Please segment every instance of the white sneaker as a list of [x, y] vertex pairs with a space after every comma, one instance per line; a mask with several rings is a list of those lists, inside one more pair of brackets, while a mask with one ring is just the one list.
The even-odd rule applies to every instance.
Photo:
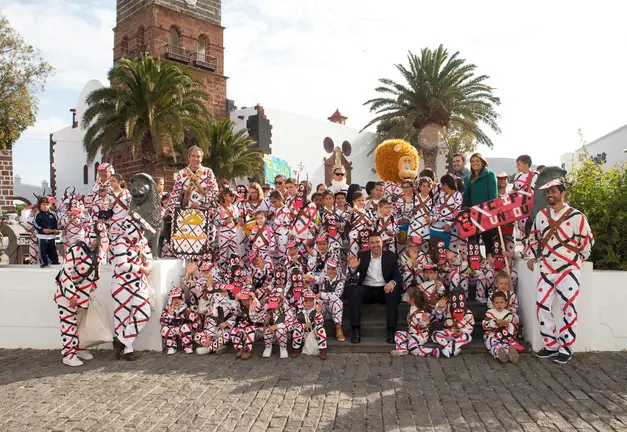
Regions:
[[288, 358], [288, 352], [286, 347], [281, 347], [280, 350], [280, 358], [283, 359]]
[[75, 367], [84, 365], [83, 364], [83, 362], [76, 356], [75, 356], [71, 359], [67, 358], [63, 358], [63, 363], [69, 366]]
[[168, 348], [167, 353], [167, 355], [172, 355], [176, 353], [178, 351], [174, 348]]
[[396, 350], [396, 349], [390, 352], [391, 355], [397, 357], [404, 356], [409, 354], [409, 351], [405, 349], [400, 349]]
[[200, 347], [196, 348], [196, 354], [199, 355], [204, 355], [209, 354], [210, 350], [210, 347]]
[[450, 358], [451, 355], [450, 348], [447, 346], [441, 350], [441, 355], [445, 356], [446, 358]]
[[185, 348], [184, 351], [186, 354], [192, 354], [193, 352], [193, 348], [189, 347], [187, 348]]
[[77, 350], [76, 354], [80, 359], [87, 360], [91, 360], [95, 357], [87, 350]]
[[272, 353], [272, 346], [268, 347], [266, 347], [263, 352], [262, 357], [265, 358], [270, 358]]

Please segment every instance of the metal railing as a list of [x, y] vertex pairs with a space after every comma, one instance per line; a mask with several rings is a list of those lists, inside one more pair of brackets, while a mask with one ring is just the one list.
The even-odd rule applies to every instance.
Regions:
[[217, 66], [217, 58], [212, 56], [207, 55], [204, 53], [196, 53], [194, 62], [196, 66], [207, 68], [213, 70], [215, 70]]

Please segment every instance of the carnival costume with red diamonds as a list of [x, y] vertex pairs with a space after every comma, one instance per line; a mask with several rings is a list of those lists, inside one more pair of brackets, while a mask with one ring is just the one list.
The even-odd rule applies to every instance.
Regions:
[[[250, 354], [254, 342], [263, 336], [263, 309], [259, 301], [253, 297], [250, 302], [249, 307], [247, 307], [240, 300], [239, 310], [240, 311], [236, 318], [236, 325], [231, 331], [230, 335], [236, 350], [242, 350]], [[241, 300], [245, 300], [249, 298], [251, 292], [247, 289], [243, 289], [239, 294]]]
[[315, 276], [315, 282], [319, 296], [320, 303], [322, 304], [322, 312], [323, 316], [329, 316], [333, 321], [336, 326], [341, 326], [343, 318], [343, 306], [342, 295], [344, 291], [345, 279], [341, 273], [341, 269], [338, 269], [338, 261], [334, 258], [330, 258], [325, 265], [328, 267], [333, 267], [337, 269], [335, 277], [331, 278], [326, 270], [320, 274]]
[[315, 222], [317, 214], [317, 206], [312, 202], [307, 201], [306, 197], [307, 189], [304, 183], [299, 184], [297, 194], [295, 198], [291, 203], [291, 208], [293, 219], [289, 235], [297, 241], [301, 252], [305, 252], [305, 243], [312, 238], [315, 233], [316, 226]]
[[66, 199], [66, 207], [67, 209], [59, 221], [59, 225], [63, 233], [63, 240], [66, 251], [73, 243], [85, 241], [86, 237], [85, 227], [90, 222], [90, 218], [83, 204], [81, 195], [77, 194], [73, 194]]
[[167, 206], [166, 215], [174, 215], [176, 206], [182, 209], [195, 208], [206, 211], [208, 220], [207, 245], [213, 247], [216, 234], [215, 222], [217, 218], [217, 196], [219, 191], [213, 171], [209, 168], [200, 166], [194, 173], [189, 166], [178, 172]]
[[[305, 308], [303, 303], [298, 309], [294, 325], [293, 334], [293, 341], [292, 345], [295, 350], [300, 350], [302, 347], [306, 337], [309, 333], [313, 331], [320, 350], [326, 350], [327, 346], [327, 338], [326, 331], [324, 328], [324, 319], [322, 313], [318, 312], [316, 308], [316, 303], [315, 300], [313, 306], [309, 309]], [[303, 297], [309, 299], [315, 299], [315, 294], [309, 290], [305, 290], [303, 293]], [[308, 329], [307, 323], [312, 324]]]
[[367, 246], [369, 234], [374, 227], [374, 220], [373, 220], [370, 212], [362, 208], [353, 207], [350, 216], [350, 228], [348, 235], [350, 246], [350, 251], [351, 255], [356, 256], [363, 248], [365, 238], [365, 243]]
[[408, 331], [395, 331], [394, 339], [396, 346], [396, 350], [406, 350], [410, 353], [416, 356], [428, 356], [439, 357], [439, 348], [429, 348], [424, 346], [429, 340], [430, 317], [426, 311], [420, 311], [417, 307], [412, 305], [409, 311], [407, 320], [408, 322]]
[[111, 289], [114, 302], [114, 329], [117, 340], [124, 345], [124, 354], [133, 353], [133, 343], [140, 332], [147, 323], [151, 315], [151, 307], [149, 303], [148, 282], [147, 276], [141, 271], [141, 267], [150, 267], [153, 261], [152, 254], [144, 234], [144, 230], [152, 230], [151, 226], [136, 213], [131, 213], [121, 224], [124, 231], [112, 248], [114, 270]]
[[215, 352], [230, 342], [231, 332], [235, 327], [237, 317], [240, 312], [240, 304], [229, 297], [229, 291], [232, 291], [233, 286], [225, 284], [217, 284], [215, 292], [212, 296], [211, 305], [208, 312], [205, 317], [202, 331], [195, 334], [195, 341], [204, 347], [210, 348], [208, 352]]
[[407, 207], [411, 207], [408, 218], [410, 221], [407, 234], [407, 238], [418, 237], [421, 239], [421, 251], [428, 254], [428, 247], [430, 235], [428, 218], [431, 216], [433, 209], [433, 200], [428, 194], [425, 198], [419, 193], [417, 193], [414, 198], [413, 204], [410, 204], [403, 202], [403, 208]]
[[265, 349], [271, 349], [274, 343], [278, 344], [281, 349], [287, 349], [288, 333], [293, 325], [294, 319], [293, 312], [287, 303], [283, 299], [283, 293], [280, 288], [276, 288], [271, 292], [263, 306], [264, 336], [263, 334]]
[[239, 220], [240, 215], [239, 210], [235, 204], [232, 204], [228, 207], [221, 205], [219, 209], [219, 219], [218, 244], [218, 262], [222, 265], [228, 260], [231, 255], [238, 254], [239, 250], [238, 240]]
[[124, 222], [127, 218], [129, 214], [131, 199], [132, 198], [128, 189], [122, 189], [118, 192], [112, 191], [109, 193], [113, 200], [110, 210], [112, 211], [109, 221], [109, 237], [112, 244], [116, 243], [117, 239], [125, 233]]
[[[529, 253], [540, 262], [540, 275], [537, 285], [537, 315], [544, 344], [547, 350], [554, 351], [558, 350], [564, 354], [570, 355], [576, 338], [576, 328], [578, 315], [577, 300], [579, 293], [581, 265], [590, 255], [594, 240], [587, 219], [583, 213], [566, 204], [557, 214], [550, 206], [538, 212], [529, 237]], [[554, 299], [557, 294], [563, 315], [563, 325], [559, 330], [559, 337], [556, 333], [556, 326], [552, 310]], [[548, 189], [553, 186], [565, 184], [562, 179], [547, 182], [541, 189]]]
[[[487, 349], [495, 359], [499, 359], [499, 351], [504, 348], [505, 354], [509, 357], [510, 350], [514, 349], [523, 350], [523, 347], [514, 339], [515, 331], [515, 327], [513, 323], [514, 315], [507, 309], [500, 311], [492, 308], [487, 311], [482, 324], [484, 331], [484, 342]], [[497, 319], [505, 321], [507, 325], [503, 327], [499, 326], [496, 321]]]
[[[161, 322], [161, 335], [163, 338], [165, 346], [169, 349], [176, 349], [177, 340], [180, 340], [184, 350], [188, 353], [192, 353], [193, 331], [191, 323], [196, 319], [196, 314], [190, 309], [186, 303], [182, 289], [175, 287], [170, 291], [166, 305], [161, 315], [160, 324]], [[183, 301], [178, 308], [174, 308], [172, 300], [175, 298], [179, 298]]]
[[461, 348], [472, 340], [471, 334], [475, 325], [474, 317], [471, 311], [466, 308], [466, 295], [461, 291], [455, 291], [451, 293], [448, 313], [444, 323], [444, 329], [434, 331], [432, 335], [432, 340], [442, 346], [441, 354], [447, 357], [456, 356], [461, 352]]
[[[56, 302], [61, 323], [62, 354], [66, 360], [74, 360], [80, 347], [78, 336], [77, 316], [79, 308], [85, 309], [89, 308], [89, 299], [91, 291], [96, 289], [96, 283], [99, 279], [98, 261], [95, 257], [95, 252], [84, 242], [79, 242], [72, 245], [67, 249], [63, 265], [56, 277], [56, 291], [53, 300]], [[78, 304], [74, 307], [70, 306], [70, 299], [76, 299]], [[98, 239], [94, 236], [93, 241]]]

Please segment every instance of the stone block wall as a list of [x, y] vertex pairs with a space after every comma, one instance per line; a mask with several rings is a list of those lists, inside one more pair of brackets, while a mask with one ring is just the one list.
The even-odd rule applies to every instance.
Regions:
[[12, 150], [9, 149], [5, 150], [0, 150], [0, 212], [5, 213], [14, 210], [13, 199], [14, 192], [13, 189], [13, 161]]

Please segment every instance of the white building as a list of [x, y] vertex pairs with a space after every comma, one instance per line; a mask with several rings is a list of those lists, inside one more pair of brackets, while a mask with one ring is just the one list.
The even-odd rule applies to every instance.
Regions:
[[103, 87], [99, 81], [91, 80], [86, 84], [81, 92], [75, 107], [75, 116], [73, 124], [52, 134], [52, 152], [51, 163], [52, 167], [51, 174], [51, 183], [55, 191], [56, 198], [60, 199], [67, 187], [75, 187], [77, 193], [87, 194], [95, 181], [97, 167], [100, 161], [100, 154], [98, 154], [94, 162], [89, 165], [85, 164], [87, 158], [82, 144], [85, 130], [81, 128], [83, 114], [88, 107], [86, 99], [90, 92]]
[[[323, 144], [325, 138], [331, 138], [335, 146], [341, 147], [344, 141], [348, 141], [351, 145], [352, 151], [346, 158], [352, 165], [351, 183], [355, 183], [363, 185], [367, 182], [381, 180], [373, 170], [374, 166], [374, 154], [369, 154], [374, 145], [375, 133], [368, 131], [361, 132], [357, 129], [341, 123], [332, 122], [333, 116], [328, 119], [316, 119], [277, 109], [264, 107], [263, 110], [272, 127], [271, 148], [271, 154], [288, 162], [292, 169], [297, 170], [302, 166], [301, 179], [308, 175], [313, 187], [325, 181], [324, 164], [324, 159], [332, 155], [325, 151]], [[248, 118], [257, 114], [257, 107], [248, 107], [231, 112], [230, 118], [241, 129], [246, 129]], [[446, 157], [442, 155], [438, 157], [437, 174], [442, 175], [446, 170]], [[422, 159], [419, 167], [423, 167]]]
[[14, 178], [14, 191], [13, 195], [14, 199], [18, 201], [22, 201], [28, 204], [32, 204], [36, 202], [35, 196], [47, 195], [51, 193], [51, 190], [47, 181], [44, 180], [40, 185], [34, 185], [26, 184], [22, 182], [22, 178], [17, 174]]
[[605, 169], [614, 167], [619, 162], [623, 162], [627, 160], [627, 124], [621, 127], [576, 150], [572, 153], [566, 153], [561, 156], [561, 166], [568, 171], [571, 171], [578, 161], [581, 154], [587, 151], [591, 157]]

